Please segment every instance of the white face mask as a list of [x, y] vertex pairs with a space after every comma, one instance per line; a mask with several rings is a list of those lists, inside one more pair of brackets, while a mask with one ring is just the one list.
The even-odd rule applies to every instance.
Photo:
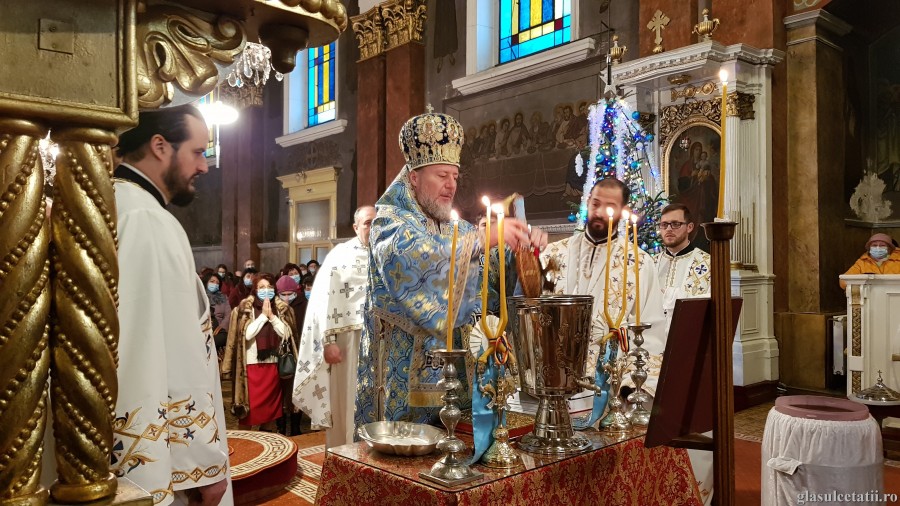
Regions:
[[877, 260], [884, 259], [888, 254], [888, 248], [885, 246], [871, 246], [869, 252], [870, 256]]

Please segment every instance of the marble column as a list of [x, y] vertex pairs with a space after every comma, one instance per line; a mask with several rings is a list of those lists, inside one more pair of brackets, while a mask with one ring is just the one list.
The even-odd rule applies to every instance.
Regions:
[[399, 133], [402, 126], [408, 119], [425, 111], [424, 99], [425, 95], [424, 45], [412, 42], [390, 49], [386, 54], [386, 116], [385, 129], [386, 179], [389, 184], [399, 172], [405, 163], [403, 154], [399, 147]]
[[385, 163], [385, 147], [386, 102], [385, 61], [383, 54], [357, 63], [359, 97], [357, 103], [357, 205], [373, 205], [386, 188]]
[[[781, 374], [783, 382], [792, 387], [825, 389], [825, 333], [829, 312], [843, 309], [837, 288], [839, 272], [829, 266], [829, 258], [849, 243], [859, 251], [864, 241], [842, 227], [843, 213], [835, 203], [844, 201], [842, 182], [844, 178], [844, 130], [846, 122], [842, 106], [846, 94], [840, 37], [852, 28], [826, 11], [816, 10], [787, 17], [784, 21], [787, 31], [788, 143], [785, 193], [786, 209], [779, 226], [785, 250], [779, 259], [780, 268], [779, 277], [786, 281], [786, 308], [775, 316], [782, 344]], [[845, 240], [833, 241], [838, 230], [843, 231]], [[828, 298], [837, 298], [836, 304]]]

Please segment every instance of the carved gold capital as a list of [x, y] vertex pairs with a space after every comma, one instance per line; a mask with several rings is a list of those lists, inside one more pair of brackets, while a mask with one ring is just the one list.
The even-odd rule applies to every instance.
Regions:
[[714, 93], [718, 90], [718, 84], [712, 81], [709, 81], [700, 85], [691, 85], [687, 86], [682, 89], [673, 88], [671, 91], [671, 100], [674, 101], [683, 98], [687, 99], [694, 98], [699, 95], [710, 95]]
[[242, 87], [238, 88], [229, 86], [224, 86], [220, 87], [220, 96], [222, 101], [234, 107], [239, 110], [251, 107], [261, 107], [263, 104], [263, 89], [262, 85], [257, 86], [250, 83], [245, 83]]
[[208, 16], [211, 20], [191, 11], [171, 5], [153, 5], [138, 14], [136, 39], [138, 47], [137, 53], [138, 95], [140, 108], [156, 108], [171, 102], [174, 96], [174, 85], [188, 93], [201, 96], [213, 90], [218, 81], [218, 69], [215, 63], [230, 64], [243, 49], [246, 41], [246, 33], [243, 26], [236, 20], [225, 16]]
[[658, 137], [661, 146], [666, 146], [671, 136], [683, 125], [690, 121], [698, 118], [702, 118], [713, 124], [720, 124], [721, 114], [721, 100], [717, 99], [712, 99], [708, 100], [698, 100], [688, 101], [683, 104], [666, 106], [660, 112], [660, 131]]
[[354, 32], [358, 40], [360, 55], [359, 61], [367, 60], [383, 53], [385, 44], [384, 33], [380, 7], [376, 6], [365, 13], [351, 18], [352, 26]]
[[727, 116], [734, 116], [738, 117], [742, 120], [750, 120], [755, 119], [755, 113], [753, 106], [755, 99], [755, 95], [739, 92], [733, 92], [728, 94], [727, 99]]
[[374, 57], [388, 50], [410, 43], [424, 44], [424, 34], [427, 11], [425, 0], [391, 0], [374, 7], [365, 13], [351, 18], [352, 25], [357, 37], [360, 50], [360, 61]]

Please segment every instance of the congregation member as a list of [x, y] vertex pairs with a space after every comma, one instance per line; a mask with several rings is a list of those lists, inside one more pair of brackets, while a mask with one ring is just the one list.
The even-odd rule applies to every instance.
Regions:
[[664, 249], [655, 258], [660, 289], [663, 291], [663, 311], [666, 321], [666, 333], [670, 325], [676, 300], [688, 298], [708, 297], [710, 290], [710, 268], [711, 262], [709, 254], [691, 243], [691, 235], [694, 229], [691, 211], [685, 204], [673, 203], [663, 208], [658, 226]]
[[320, 264], [317, 260], [313, 259], [308, 262], [307, 263], [308, 274], [315, 276], [320, 266]]
[[[844, 275], [870, 274], [900, 274], [900, 252], [897, 248], [893, 239], [889, 235], [882, 233], [876, 233], [870, 237], [865, 246], [866, 252], [861, 255]], [[840, 285], [842, 289], [846, 289], [846, 282], [840, 280]]]
[[[458, 306], [453, 328], [453, 347], [462, 349], [462, 328], [479, 308], [480, 260], [483, 250], [497, 244], [496, 224], [492, 224], [491, 243], [482, 245], [483, 237], [469, 222], [460, 221], [456, 251], [451, 251], [452, 232], [451, 213], [459, 176], [459, 156], [464, 141], [462, 128], [454, 117], [430, 112], [411, 118], [400, 131], [400, 145], [407, 163], [376, 204], [377, 214], [370, 231], [369, 293], [359, 358], [356, 426], [379, 420], [402, 420], [423, 423], [437, 423], [442, 391], [436, 387], [441, 369], [431, 366], [432, 350], [446, 347], [448, 274], [451, 254], [456, 257], [457, 269], [452, 289]], [[509, 219], [504, 229], [505, 242], [510, 249], [546, 245], [546, 235], [536, 227], [530, 237], [526, 225]]]
[[294, 326], [292, 309], [275, 295], [275, 281], [270, 273], [261, 273], [255, 277], [252, 295], [243, 300], [232, 311], [228, 337], [222, 368], [222, 375], [233, 380], [233, 398], [231, 411], [238, 418], [241, 428], [258, 428], [271, 431], [276, 429], [275, 421], [281, 417], [283, 400], [277, 364], [279, 350], [283, 341], [287, 341], [296, 354], [296, 346], [290, 329]]
[[[207, 291], [199, 279], [187, 235], [166, 205], [186, 206], [194, 197], [196, 179], [208, 171], [205, 156], [209, 133], [203, 118], [197, 108], [187, 106], [140, 113], [137, 126], [121, 135], [116, 152], [123, 162], [114, 170], [119, 270], [119, 303], [118, 388], [114, 417], [126, 423], [113, 425], [114, 452], [110, 469], [118, 478], [127, 478], [151, 494], [154, 505], [233, 504], [222, 398]], [[190, 407], [194, 415], [187, 424], [171, 425], [166, 422]]]
[[[278, 420], [278, 432], [287, 435], [297, 435], [301, 433], [300, 426], [302, 413], [295, 410], [291, 401], [294, 379], [293, 374], [286, 378], [282, 371], [281, 384], [284, 417]], [[277, 296], [290, 307], [293, 314], [291, 332], [294, 342], [298, 342], [298, 352], [299, 348], [301, 323], [298, 319], [297, 303], [303, 300], [303, 295], [299, 293], [300, 288], [292, 275], [283, 275], [276, 281]], [[281, 272], [300, 272], [292, 264], [288, 264]]]
[[237, 283], [229, 297], [229, 303], [232, 308], [238, 307], [239, 303], [251, 295], [252, 289], [257, 271], [252, 268], [243, 270], [241, 277], [239, 278], [241, 281]]
[[326, 428], [326, 449], [352, 442], [355, 430], [354, 418], [357, 384], [358, 353], [364, 321], [364, 307], [367, 291], [369, 233], [376, 213], [373, 206], [362, 206], [355, 211], [353, 227], [356, 237], [333, 248], [326, 257], [317, 276], [318, 280], [312, 287], [312, 303], [308, 308], [300, 343], [300, 354], [293, 392], [294, 405], [310, 416], [313, 428]]
[[221, 359], [227, 341], [228, 329], [230, 321], [231, 309], [226, 296], [222, 293], [221, 289], [222, 283], [216, 273], [210, 272], [200, 278], [205, 288], [206, 286], [206, 295], [209, 300], [212, 331], [217, 352]]

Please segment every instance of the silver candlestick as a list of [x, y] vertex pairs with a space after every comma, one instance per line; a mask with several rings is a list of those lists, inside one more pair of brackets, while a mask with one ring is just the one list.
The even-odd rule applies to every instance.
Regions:
[[[620, 399], [620, 392], [623, 377], [630, 365], [627, 355], [622, 357], [618, 357], [611, 360], [603, 366], [605, 371], [609, 376], [609, 381], [610, 385], [608, 407], [609, 405], [609, 412], [606, 417], [602, 420], [601, 425], [607, 432], [616, 433], [625, 433], [631, 431], [633, 426], [627, 416], [625, 403]], [[617, 346], [615, 343], [611, 346]]]
[[447, 436], [441, 439], [437, 444], [437, 449], [446, 453], [443, 457], [433, 465], [429, 473], [420, 473], [419, 477], [427, 479], [448, 487], [452, 487], [482, 478], [482, 473], [474, 470], [469, 466], [462, 454], [466, 449], [465, 443], [455, 436], [455, 428], [462, 414], [457, 403], [459, 399], [457, 392], [462, 383], [458, 380], [455, 360], [465, 356], [467, 352], [463, 350], [446, 350], [442, 349], [432, 351], [435, 358], [441, 361], [443, 378], [438, 382], [437, 386], [446, 390], [446, 394], [442, 397], [444, 404], [440, 411], [440, 418], [447, 431]]
[[652, 326], [648, 324], [631, 324], [629, 327], [633, 334], [633, 342], [635, 346], [628, 354], [630, 357], [634, 357], [634, 364], [635, 368], [631, 374], [631, 378], [635, 386], [635, 391], [628, 395], [627, 400], [632, 407], [628, 415], [632, 423], [639, 426], [648, 426], [650, 417], [650, 411], [646, 409], [645, 404], [651, 400], [650, 395], [643, 389], [643, 385], [647, 379], [648, 373], [644, 368], [647, 364], [647, 359], [650, 357], [648, 351], [642, 347], [644, 340], [642, 333]]

